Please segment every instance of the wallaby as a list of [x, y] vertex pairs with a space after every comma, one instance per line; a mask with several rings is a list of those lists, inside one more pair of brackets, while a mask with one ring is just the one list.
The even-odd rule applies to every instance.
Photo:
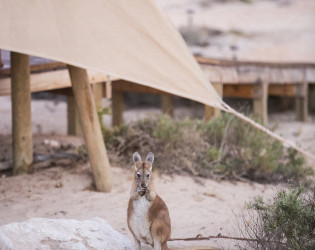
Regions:
[[136, 250], [141, 250], [141, 242], [144, 243], [149, 244], [156, 250], [168, 250], [167, 241], [169, 240], [171, 233], [171, 224], [168, 209], [164, 201], [156, 193], [152, 177], [152, 166], [154, 159], [154, 155], [150, 152], [147, 156], [145, 161], [141, 161], [141, 158], [138, 152], [133, 153], [133, 159], [135, 166], [134, 180], [132, 185], [127, 214], [127, 221], [129, 229], [134, 237]]

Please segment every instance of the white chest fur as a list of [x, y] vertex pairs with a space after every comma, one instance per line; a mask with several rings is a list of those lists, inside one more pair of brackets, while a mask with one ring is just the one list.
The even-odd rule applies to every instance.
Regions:
[[144, 196], [138, 199], [133, 201], [133, 213], [130, 218], [130, 226], [135, 235], [141, 242], [146, 243], [152, 244], [153, 242], [150, 230], [150, 226], [148, 218], [148, 211], [151, 204], [151, 202], [147, 200], [148, 199]]

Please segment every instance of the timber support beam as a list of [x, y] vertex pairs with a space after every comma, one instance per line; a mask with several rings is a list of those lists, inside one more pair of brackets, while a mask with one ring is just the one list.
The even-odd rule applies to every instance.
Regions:
[[75, 102], [74, 96], [72, 95], [68, 95], [67, 98], [67, 133], [68, 135], [81, 136], [83, 135], [82, 132], [79, 119], [79, 116]]
[[89, 157], [92, 168], [95, 184], [98, 191], [108, 192], [111, 190], [112, 184], [109, 161], [108, 158], [98, 117], [94, 100], [88, 78], [87, 71], [84, 69], [69, 65], [68, 66], [74, 97], [79, 115], [79, 118]]
[[168, 115], [172, 117], [174, 116], [174, 111], [173, 96], [170, 94], [161, 94], [162, 109], [162, 113]]
[[255, 116], [259, 118], [264, 125], [268, 125], [268, 91], [269, 83], [267, 82], [259, 82], [255, 87], [254, 93], [255, 91], [253, 102], [253, 112]]
[[[221, 112], [219, 109], [209, 106], [205, 105], [205, 121], [208, 121], [212, 118], [218, 118], [220, 116]], [[213, 83], [213, 86], [214, 88], [221, 97], [222, 97], [223, 93], [223, 84], [221, 83]]]
[[112, 125], [113, 127], [122, 125], [123, 123], [123, 114], [124, 102], [123, 93], [122, 91], [114, 90], [113, 88], [112, 95]]
[[301, 121], [306, 122], [308, 118], [308, 83], [306, 82], [303, 83], [298, 85], [297, 88], [297, 94], [295, 100], [296, 118], [297, 121]]
[[12, 52], [11, 53], [11, 86], [12, 108], [12, 113], [13, 157], [13, 174], [20, 174], [27, 173], [32, 171], [33, 153], [32, 137], [31, 114], [31, 101], [30, 78], [30, 59], [28, 55]]

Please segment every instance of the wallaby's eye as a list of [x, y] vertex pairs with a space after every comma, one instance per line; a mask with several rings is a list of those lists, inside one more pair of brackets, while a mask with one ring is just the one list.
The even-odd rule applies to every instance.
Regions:
[[137, 177], [140, 178], [140, 174], [138, 173], [137, 172]]
[[147, 174], [147, 178], [151, 177], [150, 176], [150, 174]]

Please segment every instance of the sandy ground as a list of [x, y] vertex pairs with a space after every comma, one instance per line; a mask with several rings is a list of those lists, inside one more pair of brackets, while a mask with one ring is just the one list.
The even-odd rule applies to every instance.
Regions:
[[[54, 167], [50, 169], [39, 171], [34, 174], [14, 177], [3, 177], [0, 181], [0, 225], [12, 222], [25, 220], [34, 217], [81, 219], [87, 219], [97, 216], [105, 219], [115, 229], [131, 238], [126, 222], [126, 211], [132, 179], [132, 167], [128, 170], [117, 167], [112, 167], [113, 183], [113, 189], [111, 193], [102, 193], [91, 191], [92, 179], [89, 164], [84, 164], [69, 168]], [[220, 233], [226, 235], [237, 235], [236, 220], [234, 213], [239, 214], [246, 201], [259, 194], [269, 197], [274, 193], [275, 187], [270, 185], [249, 184], [245, 183], [216, 182], [211, 180], [201, 180], [201, 184], [197, 184], [189, 177], [178, 177], [160, 176], [156, 174], [154, 178], [157, 191], [163, 198], [168, 206], [172, 223], [172, 237], [193, 237], [198, 234], [207, 235], [216, 235]], [[225, 247], [225, 249], [234, 249], [234, 242], [230, 241], [221, 242], [216, 240], [205, 242], [171, 242], [170, 246], [174, 248], [191, 246], [196, 245], [200, 246]]]
[[[126, 210], [132, 179], [132, 166], [127, 170], [115, 165], [112, 169], [113, 181], [113, 189], [111, 193], [101, 193], [93, 191], [92, 184], [92, 176], [89, 163], [79, 163], [64, 167], [57, 166], [39, 171], [33, 174], [13, 177], [7, 177], [3, 175], [0, 179], [0, 225], [12, 222], [25, 220], [34, 217], [86, 219], [98, 216], [107, 220], [111, 226], [123, 234], [131, 237], [126, 224]], [[271, 197], [279, 186], [243, 183], [239, 182], [233, 183], [224, 181], [220, 182], [202, 179], [197, 183], [189, 177], [178, 176], [172, 177], [155, 175], [156, 189], [166, 202], [169, 208], [173, 227], [172, 238], [183, 237], [193, 237], [198, 234], [207, 235], [216, 235], [220, 233], [224, 235], [238, 235], [239, 231], [236, 226], [236, 218], [245, 207], [245, 202], [259, 194], [265, 197]], [[66, 104], [62, 101], [54, 101], [32, 100], [32, 126], [35, 134], [34, 141], [38, 145], [46, 139], [53, 139], [63, 143], [70, 143], [77, 146], [83, 143], [82, 138], [65, 136], [66, 130]], [[274, 114], [270, 116], [271, 124], [279, 126], [277, 131], [286, 137], [302, 144], [304, 148], [314, 153], [315, 132], [314, 117], [310, 117], [310, 121], [306, 123], [295, 122], [293, 113], [283, 114]], [[198, 249], [214, 247], [229, 249], [235, 249], [235, 242], [227, 240], [223, 241], [213, 240], [200, 242], [185, 242], [181, 241], [171, 242], [170, 246], [174, 249], [187, 249], [191, 246], [198, 246]], [[11, 110], [9, 97], [0, 97], [0, 134], [10, 134], [11, 128]], [[126, 121], [157, 115], [161, 112], [158, 108], [150, 109], [127, 110], [124, 115]], [[190, 110], [186, 108], [175, 108], [176, 117], [183, 117], [193, 113], [195, 117], [202, 115], [202, 109]], [[8, 149], [6, 154], [10, 154], [10, 135], [0, 136], [0, 145], [6, 144]], [[104, 116], [105, 123], [110, 124], [110, 116]]]
[[201, 47], [191, 46], [191, 50], [195, 53], [206, 56], [222, 58], [236, 58], [242, 60], [271, 61], [304, 61], [315, 62], [315, 1], [311, 0], [253, 0], [245, 2], [234, 0], [221, 1], [211, 0], [156, 0], [165, 11], [176, 27], [192, 26], [192, 28], [201, 27], [216, 29], [223, 32], [221, 35], [211, 35], [209, 38], [209, 46]]
[[[238, 1], [224, 4], [212, 4], [218, 1], [168, 0], [157, 0], [177, 27], [187, 26], [188, 20], [187, 10], [193, 10], [192, 25], [209, 27], [223, 31], [222, 35], [210, 38], [210, 45], [203, 48], [192, 46], [191, 51], [207, 56], [251, 60], [292, 61], [315, 61], [315, 1], [309, 0], [255, 1], [251, 4], [245, 4]], [[90, 163], [79, 163], [67, 167], [55, 166], [32, 174], [13, 177], [0, 176], [0, 225], [12, 222], [21, 221], [34, 217], [88, 219], [96, 216], [104, 218], [117, 230], [123, 234], [131, 237], [126, 224], [126, 210], [132, 178], [132, 166], [129, 171], [116, 166], [112, 168], [113, 188], [112, 193], [101, 193], [93, 191]], [[279, 186], [243, 183], [219, 182], [208, 180], [201, 180], [197, 183], [189, 177], [178, 176], [172, 177], [155, 175], [155, 182], [157, 190], [169, 207], [172, 224], [172, 238], [183, 237], [191, 237], [201, 234], [205, 236], [211, 234], [238, 235], [236, 219], [248, 200], [259, 194], [270, 198]], [[82, 144], [82, 138], [66, 137], [66, 103], [62, 101], [49, 101], [37, 100], [32, 102], [32, 128], [35, 135], [35, 140], [39, 143], [45, 139], [52, 139], [78, 145]], [[276, 132], [301, 145], [305, 149], [315, 154], [315, 118], [311, 117], [308, 123], [294, 122], [294, 113], [270, 114], [271, 126], [277, 125]], [[171, 242], [170, 247], [187, 249], [191, 246], [198, 246], [198, 249], [214, 247], [229, 249], [235, 249], [235, 242], [226, 240], [224, 241], [213, 240], [205, 242]], [[0, 97], [0, 134], [11, 134], [11, 106], [10, 97]], [[150, 109], [128, 110], [124, 113], [125, 122], [160, 114], [160, 109]], [[185, 108], [177, 108], [174, 114], [178, 117], [194, 114], [198, 116], [202, 115], [202, 109], [189, 111]], [[104, 116], [104, 123], [110, 125], [110, 116]], [[309, 164], [315, 167], [315, 162], [309, 160]], [[0, 147], [4, 143], [0, 138]]]

